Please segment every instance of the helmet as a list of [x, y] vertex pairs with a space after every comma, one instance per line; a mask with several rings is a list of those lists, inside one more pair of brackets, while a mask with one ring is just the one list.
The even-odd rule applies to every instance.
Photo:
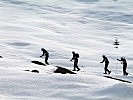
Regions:
[[44, 49], [45, 48], [41, 48], [42, 52]]
[[102, 55], [102, 57], [105, 57], [105, 55]]
[[72, 51], [73, 54], [76, 54], [74, 53], [76, 52]]
[[122, 57], [121, 56], [121, 60], [124, 60], [126, 58]]

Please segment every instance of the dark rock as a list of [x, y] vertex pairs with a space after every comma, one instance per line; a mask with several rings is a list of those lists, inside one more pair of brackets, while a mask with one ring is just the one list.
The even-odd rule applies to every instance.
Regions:
[[56, 73], [67, 74], [67, 73], [72, 74], [77, 74], [73, 72], [72, 71], [62, 67], [56, 66], [58, 68], [53, 72]]
[[26, 71], [31, 71], [29, 70], [23, 70]]
[[35, 64], [40, 65], [46, 66], [47, 65], [43, 63], [38, 61], [30, 61]]
[[3, 58], [1, 55], [0, 58]]
[[32, 70], [31, 72], [39, 73], [39, 71], [37, 70]]

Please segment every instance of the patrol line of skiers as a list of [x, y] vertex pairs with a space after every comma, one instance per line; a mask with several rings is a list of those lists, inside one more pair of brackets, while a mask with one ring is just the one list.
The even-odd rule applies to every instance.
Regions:
[[[110, 74], [111, 72], [112, 71], [108, 70], [109, 61], [107, 57], [105, 55], [101, 56], [103, 57], [103, 61], [99, 63], [101, 63], [105, 62], [105, 69], [104, 67], [105, 73], [103, 74]], [[117, 59], [119, 62], [120, 60], [123, 65], [123, 75], [127, 76], [129, 74], [126, 72], [127, 66], [127, 62], [125, 58], [123, 57], [120, 58], [122, 59]]]
[[[73, 55], [70, 61], [74, 61], [74, 67], [73, 71], [76, 71], [76, 68], [78, 72], [80, 69], [78, 66], [78, 62], [79, 54], [74, 52], [73, 50], [72, 55]], [[103, 57], [103, 61], [99, 62], [101, 63], [105, 62], [105, 65], [104, 70], [105, 70], [104, 74], [110, 74], [111, 72], [112, 71], [108, 70], [109, 61], [107, 57], [105, 55], [101, 56]], [[123, 75], [126, 75], [127, 77], [128, 73], [126, 72], [127, 66], [127, 62], [125, 58], [123, 57], [120, 58], [122, 59], [117, 59], [117, 60], [122, 62], [123, 66]], [[43, 53], [40, 57], [46, 56], [45, 57], [45, 62], [48, 66], [50, 64], [48, 62], [49, 54], [43, 47], [41, 50]]]

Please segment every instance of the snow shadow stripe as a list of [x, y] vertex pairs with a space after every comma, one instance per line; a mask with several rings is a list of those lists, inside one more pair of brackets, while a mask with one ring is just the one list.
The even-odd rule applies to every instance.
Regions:
[[116, 80], [123, 82], [132, 83], [132, 82], [122, 79], [109, 76], [104, 76], [104, 77]]

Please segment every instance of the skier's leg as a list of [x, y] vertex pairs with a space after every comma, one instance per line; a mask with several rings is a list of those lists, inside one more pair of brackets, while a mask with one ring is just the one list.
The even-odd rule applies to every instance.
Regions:
[[78, 72], [80, 69], [77, 65], [76, 67]]
[[48, 60], [48, 56], [46, 56], [45, 59], [45, 63], [49, 65]]
[[74, 67], [73, 71], [76, 71], [76, 63], [74, 61]]
[[112, 72], [108, 70], [108, 67], [109, 63], [107, 63], [106, 66], [107, 69], [105, 69], [109, 72], [107, 73], [110, 74]]
[[106, 72], [107, 68], [105, 67], [104, 69], [105, 73], [103, 74], [108, 74]]
[[125, 66], [123, 66], [123, 75], [126, 75], [125, 70]]
[[107, 74], [108, 68], [107, 70], [108, 64], [109, 63], [105, 63], [105, 74]]

